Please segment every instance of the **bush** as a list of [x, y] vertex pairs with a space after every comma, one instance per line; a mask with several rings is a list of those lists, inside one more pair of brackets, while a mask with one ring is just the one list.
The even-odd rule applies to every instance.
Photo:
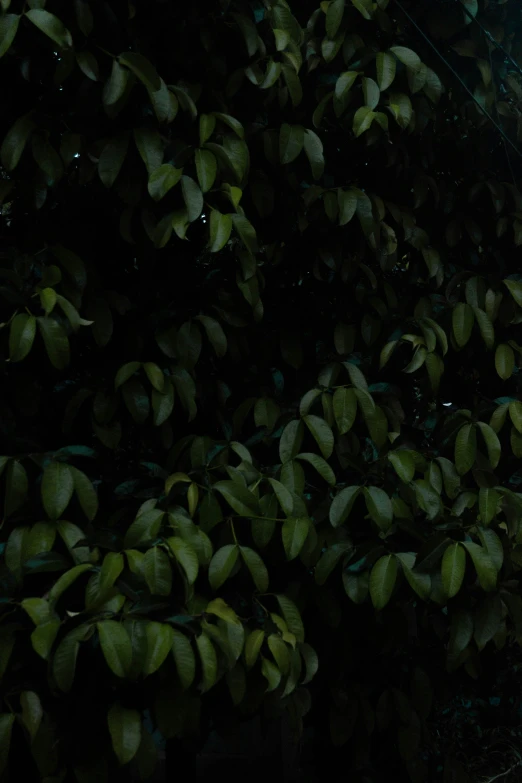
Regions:
[[[522, 602], [520, 593], [522, 412], [520, 393], [522, 286], [517, 249], [522, 242], [522, 203], [515, 179], [522, 81], [506, 52], [517, 17], [516, 0], [503, 3], [334, 0], [324, 3], [240, 0], [216, 2], [1, 0], [0, 51], [5, 98], [0, 120], [3, 245], [0, 291], [2, 531], [0, 571], [0, 775], [52, 781], [152, 777], [162, 741], [178, 740], [197, 750], [211, 729], [261, 713], [273, 721], [284, 715], [298, 741], [306, 722], [327, 765], [368, 781], [395, 772], [414, 781], [438, 779], [439, 760], [429, 761], [431, 704], [494, 665], [495, 651], [522, 639]], [[463, 767], [448, 759], [444, 780], [465, 780]]]

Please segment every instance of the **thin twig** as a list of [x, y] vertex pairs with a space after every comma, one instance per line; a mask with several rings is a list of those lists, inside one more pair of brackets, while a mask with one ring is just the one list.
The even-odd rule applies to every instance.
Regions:
[[519, 767], [522, 763], [522, 761], [518, 761], [518, 762], [507, 770], [491, 778], [484, 782], [485, 783], [492, 783], [497, 780], [513, 771], [515, 768]]

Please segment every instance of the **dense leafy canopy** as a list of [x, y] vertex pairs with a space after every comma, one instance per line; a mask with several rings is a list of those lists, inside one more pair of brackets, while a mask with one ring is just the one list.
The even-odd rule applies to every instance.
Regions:
[[[391, 770], [414, 781], [439, 779], [428, 754], [431, 700], [446, 693], [457, 675], [475, 678], [507, 641], [522, 641], [521, 341], [522, 305], [522, 197], [516, 185], [522, 94], [520, 74], [493, 40], [518, 59], [511, 33], [518, 13], [516, 0], [445, 2], [226, 0], [220, 2], [1, 0], [0, 51], [4, 100], [0, 119], [3, 252], [0, 271], [1, 433], [0, 775], [57, 781], [108, 780], [118, 766], [145, 779], [154, 773], [158, 738], [204, 739], [208, 727], [255, 714], [287, 715], [298, 738], [305, 718], [315, 727], [319, 746], [356, 779], [376, 781]], [[447, 759], [445, 780], [466, 780], [464, 771]]]

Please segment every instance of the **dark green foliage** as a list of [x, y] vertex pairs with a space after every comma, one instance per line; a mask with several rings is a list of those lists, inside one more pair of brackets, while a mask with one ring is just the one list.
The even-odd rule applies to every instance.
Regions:
[[[522, 455], [521, 353], [522, 283], [518, 249], [522, 243], [522, 204], [500, 135], [397, 6], [389, 0], [222, 2], [0, 0], [0, 69], [4, 91], [1, 125], [0, 404], [2, 516], [0, 562], [0, 776], [55, 781], [111, 780], [119, 766], [144, 780], [154, 774], [159, 740], [203, 741], [210, 726], [261, 713], [273, 719], [285, 714], [297, 739], [308, 721], [332, 768], [373, 781], [397, 771], [398, 779], [435, 780], [438, 772], [426, 763], [432, 701], [451, 689], [457, 678], [477, 678], [495, 651], [522, 639], [520, 459]], [[511, 140], [521, 136], [521, 79], [458, 4], [403, 2]], [[517, 2], [464, 4], [506, 46], [515, 23]], [[444, 779], [466, 780], [464, 769], [448, 760]]]

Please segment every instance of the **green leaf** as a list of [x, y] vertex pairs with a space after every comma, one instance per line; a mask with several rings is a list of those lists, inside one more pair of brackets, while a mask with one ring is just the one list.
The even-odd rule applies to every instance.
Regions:
[[476, 456], [476, 430], [474, 424], [465, 424], [459, 429], [455, 443], [455, 464], [458, 472], [461, 476], [467, 473], [473, 467]]
[[415, 473], [415, 464], [413, 458], [408, 450], [402, 449], [397, 449], [399, 450], [390, 451], [387, 456], [394, 468], [396, 473], [403, 482], [408, 484], [412, 481]]
[[372, 79], [368, 77], [362, 77], [363, 96], [365, 105], [372, 109], [372, 110], [376, 108], [380, 99], [380, 91], [376, 82]]
[[242, 558], [251, 574], [253, 580], [259, 592], [264, 593], [268, 590], [269, 578], [268, 572], [262, 558], [251, 548], [241, 546], [239, 547]]
[[504, 279], [503, 281], [506, 286], [507, 287], [516, 303], [522, 308], [522, 284], [521, 282], [509, 279]]
[[154, 67], [149, 60], [142, 55], [134, 52], [126, 52], [118, 57], [120, 65], [125, 66], [137, 76], [147, 89], [153, 92], [158, 91], [161, 86], [161, 80]]
[[356, 137], [358, 137], [367, 130], [369, 129], [375, 117], [375, 112], [367, 106], [362, 106], [355, 112], [352, 129]]
[[275, 596], [277, 600], [289, 632], [295, 636], [297, 642], [304, 642], [304, 627], [300, 613], [294, 602], [284, 594], [279, 594]]
[[159, 546], [153, 546], [146, 552], [142, 562], [142, 573], [152, 594], [168, 596], [170, 594], [172, 586], [172, 572], [170, 562], [166, 553]]
[[465, 573], [466, 561], [464, 546], [457, 542], [450, 545], [445, 551], [442, 559], [441, 570], [442, 581], [445, 592], [448, 598], [453, 598], [459, 591], [462, 585]]
[[220, 358], [226, 354], [227, 348], [227, 338], [219, 322], [208, 316], [201, 315], [196, 317], [203, 325], [208, 339], [212, 346], [217, 357]]
[[15, 169], [18, 164], [29, 137], [35, 126], [31, 112], [16, 120], [5, 136], [0, 149], [0, 161], [6, 170], [11, 171]]
[[412, 50], [406, 47], [400, 46], [394, 46], [389, 49], [397, 58], [399, 60], [410, 69], [417, 70], [421, 67], [422, 63], [418, 55]]
[[41, 491], [43, 505], [48, 516], [52, 519], [56, 520], [60, 518], [70, 502], [74, 488], [74, 482], [71, 470], [65, 463], [56, 462], [52, 462], [44, 471], [42, 480]]
[[513, 373], [515, 365], [515, 357], [514, 352], [511, 346], [507, 344], [501, 344], [497, 346], [495, 354], [495, 366], [497, 373], [502, 380], [506, 380], [510, 378]]
[[156, 539], [158, 535], [165, 512], [160, 509], [153, 509], [140, 514], [134, 521], [127, 530], [124, 539], [124, 545], [125, 549], [132, 549], [136, 547], [148, 544]]
[[315, 571], [314, 576], [316, 584], [323, 585], [340, 560], [348, 551], [353, 550], [353, 544], [349, 541], [346, 541], [334, 544], [324, 551], [315, 567]]
[[244, 656], [247, 669], [252, 668], [256, 662], [265, 637], [264, 631], [260, 629], [254, 629], [247, 637], [244, 648]]
[[495, 518], [501, 498], [501, 496], [497, 490], [492, 488], [481, 487], [479, 490], [479, 508], [482, 524], [487, 525]]
[[282, 464], [288, 462], [292, 459], [299, 453], [304, 435], [304, 430], [302, 421], [298, 420], [293, 420], [287, 424], [281, 435], [279, 446], [279, 454]]
[[414, 482], [414, 488], [417, 502], [419, 506], [426, 513], [428, 520], [433, 520], [440, 515], [443, 509], [442, 502], [438, 493], [427, 480], [420, 479]]
[[412, 590], [424, 600], [428, 601], [431, 591], [431, 579], [429, 574], [414, 570], [415, 559], [416, 557], [414, 553], [397, 553], [396, 556], [400, 563], [404, 574]]
[[[284, 513], [288, 515], [292, 514], [294, 503], [292, 494], [285, 485], [273, 478], [267, 478], [273, 490], [279, 504]], [[266, 513], [264, 507], [263, 509]]]
[[9, 49], [16, 35], [21, 16], [14, 14], [4, 14], [0, 19], [0, 57], [2, 57]]
[[130, 669], [132, 657], [132, 648], [130, 638], [124, 626], [119, 622], [112, 620], [105, 620], [97, 623], [97, 627], [101, 648], [107, 663], [110, 668], [116, 676], [123, 678], [127, 676]]
[[71, 33], [65, 27], [61, 21], [54, 15], [43, 9], [33, 9], [26, 12], [25, 15], [33, 24], [56, 43], [59, 48], [70, 48], [73, 44]]
[[10, 746], [12, 729], [15, 719], [15, 713], [5, 713], [0, 715], [0, 775], [2, 775], [6, 769]]
[[93, 485], [88, 477], [81, 471], [75, 468], [70, 467], [73, 479], [74, 489], [80, 505], [88, 520], [93, 521], [98, 511], [98, 497]]
[[279, 142], [279, 150], [280, 160], [282, 164], [287, 164], [295, 160], [302, 151], [304, 144], [304, 128], [299, 125], [290, 125], [285, 123], [280, 127]]
[[257, 517], [261, 516], [259, 503], [255, 495], [242, 485], [233, 481], [217, 481], [212, 488], [220, 493], [235, 512], [241, 516], [252, 517]]
[[24, 313], [20, 313], [11, 321], [9, 339], [9, 357], [12, 362], [22, 361], [29, 353], [33, 344], [36, 332], [36, 317], [28, 315]]
[[99, 73], [98, 62], [92, 52], [90, 52], [84, 49], [83, 52], [76, 52], [76, 61], [82, 73], [94, 82], [98, 81], [100, 75]]
[[457, 658], [460, 654], [468, 645], [472, 638], [473, 632], [473, 619], [469, 612], [461, 610], [456, 610], [452, 616], [451, 623], [450, 638], [448, 646], [448, 653], [450, 657]]
[[92, 569], [92, 563], [82, 563], [71, 568], [60, 576], [54, 584], [48, 594], [48, 601], [52, 603], [57, 601], [60, 596], [77, 580], [80, 575]]
[[317, 134], [313, 131], [305, 128], [303, 141], [305, 153], [307, 156], [310, 163], [313, 178], [316, 180], [321, 178], [324, 170], [325, 163], [323, 151], [323, 143]]
[[301, 453], [295, 456], [298, 459], [307, 462], [313, 466], [325, 481], [332, 486], [334, 486], [336, 482], [335, 474], [329, 464], [321, 457], [313, 453]]
[[372, 486], [363, 488], [367, 509], [370, 516], [383, 531], [387, 531], [393, 522], [393, 510], [391, 500], [385, 491], [375, 486]]
[[282, 529], [282, 538], [283, 544], [288, 560], [293, 560], [298, 556], [303, 546], [309, 532], [310, 522], [309, 518], [287, 518], [283, 524]]
[[152, 391], [151, 398], [153, 414], [153, 422], [155, 426], [160, 426], [168, 420], [172, 413], [174, 405], [174, 388], [170, 380], [165, 380], [164, 391], [161, 393], [154, 389]]
[[318, 445], [324, 458], [327, 459], [332, 455], [334, 444], [334, 436], [331, 429], [325, 420], [317, 416], [308, 413], [303, 419]]
[[214, 183], [217, 172], [217, 162], [215, 157], [210, 151], [198, 149], [195, 152], [195, 159], [197, 175], [200, 187], [203, 193], [209, 191]]
[[201, 662], [202, 674], [201, 692], [206, 692], [216, 683], [217, 677], [217, 655], [213, 644], [210, 638], [203, 632], [195, 638]]
[[231, 217], [234, 229], [238, 234], [245, 248], [253, 255], [257, 252], [258, 248], [256, 232], [251, 223], [242, 215], [236, 214], [232, 214]]
[[148, 622], [146, 628], [146, 640], [147, 644], [146, 653], [143, 669], [143, 675], [147, 676], [157, 671], [166, 659], [173, 645], [174, 633], [170, 625], [159, 622]]
[[244, 139], [244, 130], [242, 124], [236, 119], [230, 115], [218, 112], [213, 112], [213, 117], [219, 120], [227, 125], [240, 139]]
[[522, 434], [522, 402], [515, 400], [509, 403], [509, 412], [511, 420], [514, 426], [518, 432]]
[[396, 61], [394, 57], [388, 53], [378, 52], [376, 56], [377, 83], [381, 91], [388, 89], [394, 80], [396, 72]]
[[165, 376], [163, 372], [158, 365], [152, 362], [146, 362], [143, 366], [148, 379], [155, 390], [156, 389], [160, 393], [164, 391], [165, 380]]
[[468, 304], [459, 302], [455, 307], [452, 314], [452, 324], [453, 332], [457, 345], [461, 348], [465, 346], [469, 340], [471, 336], [474, 320], [474, 315], [472, 307]]
[[149, 397], [143, 385], [138, 379], [133, 377], [124, 384], [122, 388], [122, 396], [128, 411], [136, 423], [141, 424], [148, 418], [150, 411], [150, 404]]
[[38, 655], [45, 660], [48, 660], [55, 640], [60, 627], [60, 620], [56, 619], [51, 619], [37, 626], [31, 634], [31, 641], [33, 648]]
[[197, 183], [191, 178], [185, 175], [181, 176], [181, 183], [183, 198], [186, 206], [188, 221], [191, 222], [195, 221], [200, 215], [203, 209], [204, 202], [202, 193]]
[[119, 174], [125, 159], [128, 149], [129, 138], [128, 133], [121, 133], [111, 139], [104, 147], [98, 161], [98, 172], [101, 182], [108, 188], [112, 187]]
[[[43, 708], [38, 694], [33, 691], [23, 691], [20, 695], [20, 704], [22, 708], [22, 721], [29, 734], [33, 742], [40, 726], [43, 715]], [[0, 738], [0, 743], [3, 743], [3, 738]], [[0, 736], [1, 737], [1, 729]]]
[[340, 434], [344, 436], [352, 427], [356, 418], [357, 408], [357, 399], [354, 390], [349, 388], [340, 387], [334, 392], [333, 399], [333, 408], [335, 420]]
[[213, 590], [218, 590], [221, 585], [226, 581], [236, 564], [239, 552], [238, 545], [225, 545], [216, 551], [210, 563], [208, 575], [210, 584]]
[[167, 163], [161, 165], [150, 173], [148, 184], [148, 191], [150, 196], [156, 201], [161, 200], [181, 179], [183, 169], [174, 168], [171, 164]]
[[35, 624], [38, 625], [48, 620], [50, 616], [50, 608], [49, 604], [45, 599], [39, 598], [30, 598], [22, 600], [21, 605], [22, 607], [27, 613]]
[[109, 552], [105, 555], [99, 575], [99, 590], [101, 595], [105, 596], [111, 589], [123, 570], [124, 566], [124, 559], [122, 553]]
[[343, 226], [350, 222], [356, 212], [357, 206], [357, 195], [351, 190], [344, 190], [340, 188], [338, 190], [339, 225]]
[[174, 554], [176, 559], [182, 567], [188, 580], [189, 584], [193, 584], [197, 577], [199, 569], [199, 561], [196, 553], [191, 545], [186, 541], [180, 537], [175, 536], [167, 539], [167, 543]]
[[262, 662], [261, 671], [264, 677], [266, 678], [268, 685], [266, 692], [270, 692], [274, 690], [279, 686], [281, 679], [281, 673], [275, 664], [266, 658], [262, 658]]
[[334, 499], [330, 507], [329, 518], [333, 527], [338, 527], [345, 522], [351, 511], [355, 501], [361, 490], [361, 486], [350, 486], [341, 490]]
[[495, 635], [498, 631], [503, 621], [502, 619], [503, 605], [499, 595], [488, 595], [483, 598], [478, 605], [475, 612], [474, 635], [474, 639], [477, 645], [480, 652]]
[[146, 166], [149, 176], [162, 164], [164, 152], [164, 148], [162, 139], [159, 133], [155, 130], [151, 128], [134, 128], [134, 137], [135, 143], [140, 155]]
[[[46, 316], [50, 314], [54, 308], [57, 302], [57, 295], [53, 288], [45, 288], [40, 291], [40, 298], [41, 304]], [[35, 322], [35, 330], [36, 328], [36, 320]]]
[[129, 763], [135, 756], [141, 743], [142, 733], [141, 719], [138, 710], [127, 708], [118, 703], [114, 703], [107, 713], [108, 725], [113, 749], [118, 760], [121, 765]]
[[319, 660], [316, 652], [308, 643], [303, 643], [299, 649], [304, 661], [306, 669], [306, 673], [304, 678], [301, 685], [305, 685], [313, 679], [319, 668]]
[[241, 622], [233, 609], [226, 604], [224, 600], [220, 598], [213, 599], [215, 600], [210, 601], [205, 610], [205, 614], [213, 614], [228, 623], [240, 626]]
[[102, 97], [104, 106], [112, 106], [118, 102], [124, 95], [129, 81], [129, 71], [121, 67], [118, 61], [114, 58], [112, 65], [111, 74], [104, 87]]
[[473, 307], [474, 316], [480, 330], [486, 348], [490, 349], [493, 347], [495, 340], [495, 334], [493, 325], [487, 314], [482, 310], [477, 307]]
[[504, 552], [502, 543], [499, 537], [492, 528], [478, 528], [477, 533], [483, 546], [490, 558], [493, 565], [498, 573], [502, 567], [504, 560]]
[[468, 552], [473, 562], [482, 589], [489, 592], [496, 588], [497, 578], [497, 572], [490, 556], [484, 548], [474, 542], [468, 541], [463, 541], [462, 544]]
[[226, 245], [229, 240], [232, 228], [232, 218], [230, 214], [223, 214], [213, 208], [210, 214], [210, 233], [209, 240], [210, 252], [214, 253], [219, 251]]
[[63, 369], [69, 364], [70, 355], [69, 340], [62, 326], [55, 320], [51, 317], [38, 317], [37, 319], [40, 332], [44, 342], [47, 353], [52, 365], [59, 370]]
[[326, 13], [326, 32], [330, 39], [334, 39], [336, 36], [342, 21], [344, 12], [345, 0], [333, 0], [329, 4]]
[[[76, 664], [80, 641], [84, 640], [90, 634], [92, 630], [91, 626], [79, 626], [79, 627], [68, 633], [58, 646], [54, 654], [52, 668], [53, 675], [56, 683], [62, 692], [67, 693], [71, 690], [74, 680]], [[40, 626], [36, 630], [40, 630], [44, 626]]]
[[278, 634], [270, 634], [267, 639], [267, 644], [278, 667], [283, 675], [289, 674], [290, 661], [289, 648]]
[[195, 655], [190, 641], [184, 633], [173, 629], [173, 638], [172, 651], [181, 685], [185, 689], [189, 688], [192, 684], [195, 678], [196, 664]]
[[495, 469], [499, 464], [501, 453], [501, 444], [494, 430], [487, 424], [483, 422], [477, 422], [477, 425], [482, 435], [487, 447], [489, 461], [492, 468]]
[[370, 595], [374, 608], [379, 611], [383, 609], [389, 601], [394, 588], [397, 576], [397, 560], [394, 554], [389, 554], [381, 557], [374, 565], [370, 573], [369, 586]]

